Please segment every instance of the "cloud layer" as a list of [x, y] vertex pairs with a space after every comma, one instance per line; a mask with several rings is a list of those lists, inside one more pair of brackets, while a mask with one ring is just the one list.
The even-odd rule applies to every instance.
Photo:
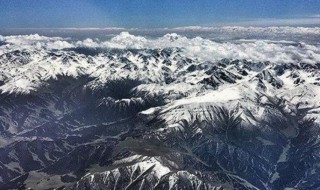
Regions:
[[[108, 49], [112, 48], [121, 49], [152, 49], [175, 48], [180, 48], [183, 54], [189, 57], [193, 57], [202, 60], [208, 60], [212, 61], [226, 58], [229, 59], [244, 59], [257, 62], [264, 61], [268, 61], [278, 63], [303, 62], [310, 63], [316, 63], [320, 62], [320, 44], [315, 44], [311, 45], [303, 42], [298, 43], [294, 42], [263, 40], [242, 40], [226, 42], [217, 42], [200, 37], [190, 38], [174, 33], [167, 34], [161, 37], [155, 38], [149, 38], [133, 35], [128, 32], [123, 32], [106, 41], [101, 41], [98, 39], [87, 39], [80, 41], [76, 41], [66, 38], [41, 36], [37, 34], [31, 35], [9, 36], [0, 36], [0, 40], [8, 43], [0, 48], [0, 53], [2, 53], [16, 49], [57, 50], [83, 47], [86, 48], [95, 48]], [[183, 28], [177, 28], [174, 30], [221, 30], [231, 32], [239, 32], [244, 33], [248, 32], [265, 33], [271, 33], [276, 35], [280, 33], [285, 34], [299, 34], [303, 35], [312, 34], [320, 34], [320, 28], [269, 27], [265, 28], [257, 27], [222, 27], [218, 28], [214, 27], [187, 27]]]

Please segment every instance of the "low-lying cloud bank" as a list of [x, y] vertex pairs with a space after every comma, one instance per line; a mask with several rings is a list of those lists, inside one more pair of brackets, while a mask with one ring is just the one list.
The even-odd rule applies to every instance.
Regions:
[[[98, 39], [87, 39], [80, 41], [76, 41], [66, 38], [41, 36], [37, 34], [31, 35], [9, 36], [0, 36], [0, 40], [7, 43], [0, 48], [0, 54], [11, 50], [18, 49], [56, 50], [78, 48], [91, 48], [108, 49], [112, 48], [121, 49], [152, 49], [175, 48], [181, 48], [183, 54], [189, 56], [197, 58], [201, 60], [219, 60], [224, 58], [231, 59], [244, 59], [257, 62], [264, 61], [268, 61], [278, 63], [302, 62], [311, 63], [320, 63], [320, 46], [307, 44], [303, 42], [297, 43], [285, 43], [282, 41], [258, 40], [240, 40], [236, 42], [217, 42], [200, 37], [190, 38], [174, 33], [167, 34], [161, 37], [155, 38], [149, 38], [142, 36], [133, 35], [128, 32], [123, 32], [106, 41], [102, 41]], [[314, 34], [320, 34], [320, 28], [285, 27], [268, 27], [264, 28], [260, 27], [186, 27], [182, 28], [176, 28], [176, 30], [223, 30], [231, 32], [251, 32], [270, 33], [279, 34], [277, 33]]]
[[254, 33], [254, 32], [263, 33], [271, 33], [292, 34], [319, 34], [320, 36], [320, 27], [314, 27], [310, 28], [306, 27], [252, 27], [234, 26], [214, 27], [193, 26], [187, 26], [185, 27], [177, 27], [172, 29], [175, 30], [179, 30], [204, 31], [208, 31], [215, 32], [221, 31], [231, 33], [245, 32], [249, 32]]

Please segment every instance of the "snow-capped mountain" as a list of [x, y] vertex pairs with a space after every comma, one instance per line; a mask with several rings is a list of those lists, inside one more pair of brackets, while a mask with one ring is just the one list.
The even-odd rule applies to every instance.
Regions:
[[[190, 189], [320, 189], [320, 144], [319, 140], [320, 104], [320, 44], [303, 41], [309, 34], [320, 39], [320, 28], [232, 28], [225, 27], [218, 30], [279, 34], [287, 37], [280, 41], [261, 39], [221, 41], [199, 37], [190, 38], [174, 33], [155, 38], [141, 36], [123, 32], [106, 41], [95, 39], [74, 40], [70, 38], [39, 36], [41, 35], [0, 36], [0, 189]], [[293, 41], [296, 36], [302, 36], [300, 41]], [[176, 31], [190, 29], [177, 27]], [[219, 29], [211, 28], [201, 29], [207, 31]], [[193, 27], [192, 31], [200, 29]]]

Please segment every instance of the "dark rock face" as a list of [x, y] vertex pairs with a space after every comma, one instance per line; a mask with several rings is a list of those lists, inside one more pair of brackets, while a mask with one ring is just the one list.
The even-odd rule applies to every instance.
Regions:
[[238, 75], [237, 75], [218, 67], [213, 67], [204, 73], [211, 76], [208, 78], [203, 79], [200, 83], [203, 83], [211, 86], [216, 88], [219, 86], [224, 84], [225, 83], [236, 83], [236, 81], [242, 79], [242, 77]]
[[[317, 64], [298, 63], [293, 64], [224, 59], [217, 61], [203, 61], [184, 55], [181, 48], [147, 49], [108, 49], [73, 48], [65, 50], [37, 52], [26, 50], [17, 50], [0, 55], [0, 92], [0, 189], [180, 189], [220, 190], [225, 189], [320, 189], [320, 174], [319, 107], [319, 68]], [[13, 76], [18, 67], [31, 65], [36, 60], [44, 64], [41, 68], [28, 68], [22, 71], [19, 76]], [[29, 69], [34, 69], [33, 76], [29, 74]], [[48, 61], [54, 65], [45, 65]]]

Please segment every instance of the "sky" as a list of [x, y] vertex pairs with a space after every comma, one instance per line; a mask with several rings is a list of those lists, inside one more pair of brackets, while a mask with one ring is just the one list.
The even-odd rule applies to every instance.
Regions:
[[112, 27], [135, 28], [154, 28], [190, 26], [243, 25], [258, 26], [268, 26], [289, 25], [302, 26], [307, 25], [320, 26], [320, 0], [0, 0], [0, 28], [67, 28], [71, 27], [82, 28], [105, 28]]

